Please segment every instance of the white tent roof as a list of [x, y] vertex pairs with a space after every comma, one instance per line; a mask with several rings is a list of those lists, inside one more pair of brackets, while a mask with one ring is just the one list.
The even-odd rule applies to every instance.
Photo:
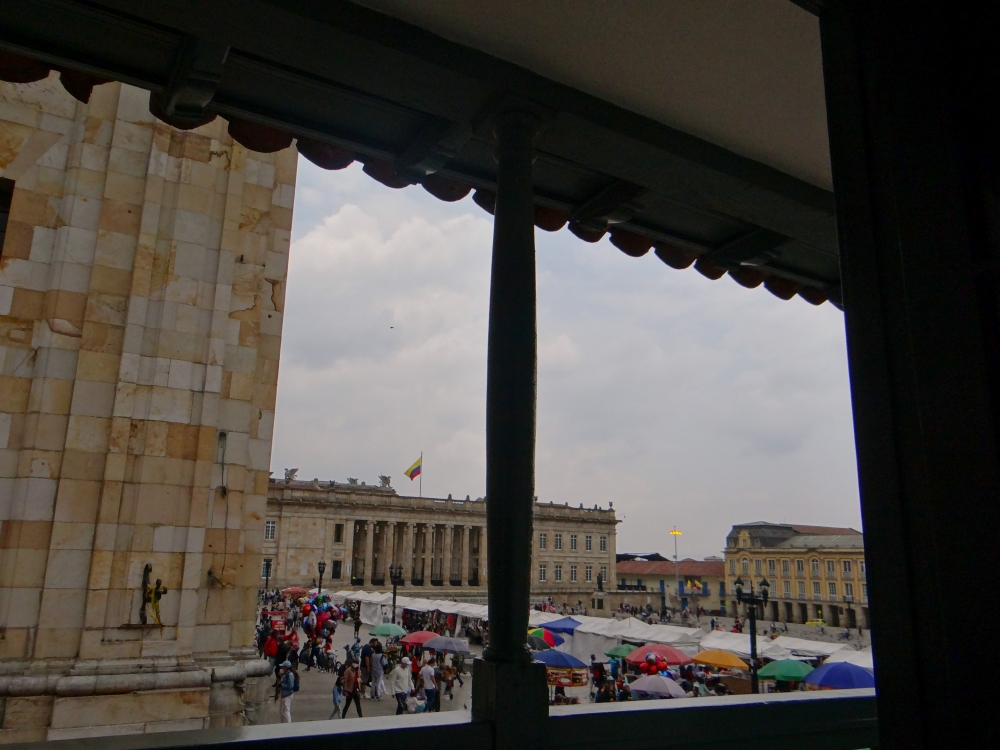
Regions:
[[[702, 650], [715, 649], [721, 649], [729, 651], [743, 658], [748, 658], [750, 654], [750, 635], [719, 631], [712, 631], [704, 636], [699, 644]], [[770, 659], [780, 659], [785, 658], [791, 654], [790, 649], [784, 648], [775, 641], [771, 641], [763, 637], [758, 639], [758, 656]]]
[[845, 644], [841, 643], [821, 642], [787, 636], [780, 636], [772, 642], [798, 655], [810, 657], [828, 656], [844, 648]]
[[873, 657], [873, 653], [871, 649], [856, 650], [844, 648], [834, 653], [827, 659], [825, 663], [847, 662], [868, 669], [874, 669]]

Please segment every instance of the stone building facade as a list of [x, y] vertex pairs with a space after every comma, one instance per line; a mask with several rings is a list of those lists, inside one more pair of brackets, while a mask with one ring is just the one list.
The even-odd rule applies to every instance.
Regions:
[[[9, 204], [0, 272], [0, 743], [242, 724], [241, 711], [251, 709], [261, 665], [251, 645], [254, 633], [297, 154], [293, 147], [271, 154], [253, 153], [233, 141], [222, 118], [189, 132], [170, 128], [149, 114], [149, 93], [116, 82], [95, 86], [85, 103], [70, 96], [55, 73], [33, 84], [0, 84], [0, 194]], [[158, 578], [167, 589], [158, 602], [161, 625], [141, 618], [145, 571], [152, 587]]]
[[[400, 590], [418, 597], [486, 601], [486, 512], [483, 498], [459, 500], [399, 496], [391, 486], [271, 480], [268, 500], [260, 583], [281, 588], [293, 585], [311, 586], [318, 577], [317, 562], [325, 562], [324, 588], [338, 589], [391, 590], [390, 567], [401, 570]], [[614, 510], [536, 503], [534, 516], [535, 536], [532, 594], [537, 600], [552, 597], [558, 604], [588, 602], [602, 572], [605, 580], [614, 576], [616, 522]]]
[[770, 585], [770, 601], [763, 616], [769, 620], [796, 623], [820, 620], [837, 627], [869, 627], [866, 568], [863, 533], [850, 528], [796, 525], [755, 522], [733, 526], [728, 536], [725, 552], [726, 569], [731, 585], [739, 575], [747, 585], [753, 580], [755, 587], [765, 576]]

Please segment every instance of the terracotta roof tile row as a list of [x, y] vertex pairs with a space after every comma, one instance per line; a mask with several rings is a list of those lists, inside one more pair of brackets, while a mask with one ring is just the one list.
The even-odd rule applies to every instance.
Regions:
[[[673, 576], [676, 570], [674, 562], [670, 561], [642, 562], [633, 560], [617, 563], [615, 567], [616, 573], [620, 575], [650, 575]], [[724, 561], [720, 560], [712, 561], [684, 559], [677, 564], [681, 576], [710, 576], [721, 577], [725, 576]]]

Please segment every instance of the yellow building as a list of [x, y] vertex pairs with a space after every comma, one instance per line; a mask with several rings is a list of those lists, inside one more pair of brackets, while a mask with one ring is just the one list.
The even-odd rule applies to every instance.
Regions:
[[761, 579], [766, 578], [770, 585], [770, 600], [763, 615], [766, 620], [801, 623], [813, 620], [824, 620], [829, 625], [843, 627], [869, 627], [867, 586], [863, 536], [861, 532], [847, 528], [752, 522], [733, 526], [728, 536], [725, 552], [726, 569], [732, 592], [737, 576], [758, 588]]

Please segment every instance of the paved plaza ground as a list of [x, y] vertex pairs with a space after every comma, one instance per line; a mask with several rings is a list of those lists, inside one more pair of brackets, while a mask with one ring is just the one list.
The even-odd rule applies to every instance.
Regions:
[[[332, 693], [336, 675], [318, 672], [314, 669], [307, 672], [304, 667], [300, 667], [300, 689], [292, 701], [292, 722], [328, 720], [333, 709]], [[456, 681], [454, 688], [454, 700], [443, 698], [440, 711], [468, 710], [471, 706], [471, 688], [472, 680], [471, 673], [462, 676], [464, 687]], [[394, 716], [396, 711], [396, 700], [389, 694], [380, 700], [361, 700], [363, 716]], [[354, 641], [353, 622], [340, 623], [332, 641], [338, 653], [338, 661], [344, 661], [344, 646]], [[263, 708], [256, 723], [271, 724], [280, 722], [279, 705], [270, 699]], [[371, 626], [362, 626], [361, 632], [362, 642], [366, 642]], [[474, 645], [469, 648], [475, 656], [481, 655], [481, 647]], [[350, 718], [356, 718], [356, 708], [352, 705], [349, 714]], [[472, 659], [466, 659], [467, 669], [471, 671]], [[304, 642], [304, 633], [299, 629], [300, 643]]]

